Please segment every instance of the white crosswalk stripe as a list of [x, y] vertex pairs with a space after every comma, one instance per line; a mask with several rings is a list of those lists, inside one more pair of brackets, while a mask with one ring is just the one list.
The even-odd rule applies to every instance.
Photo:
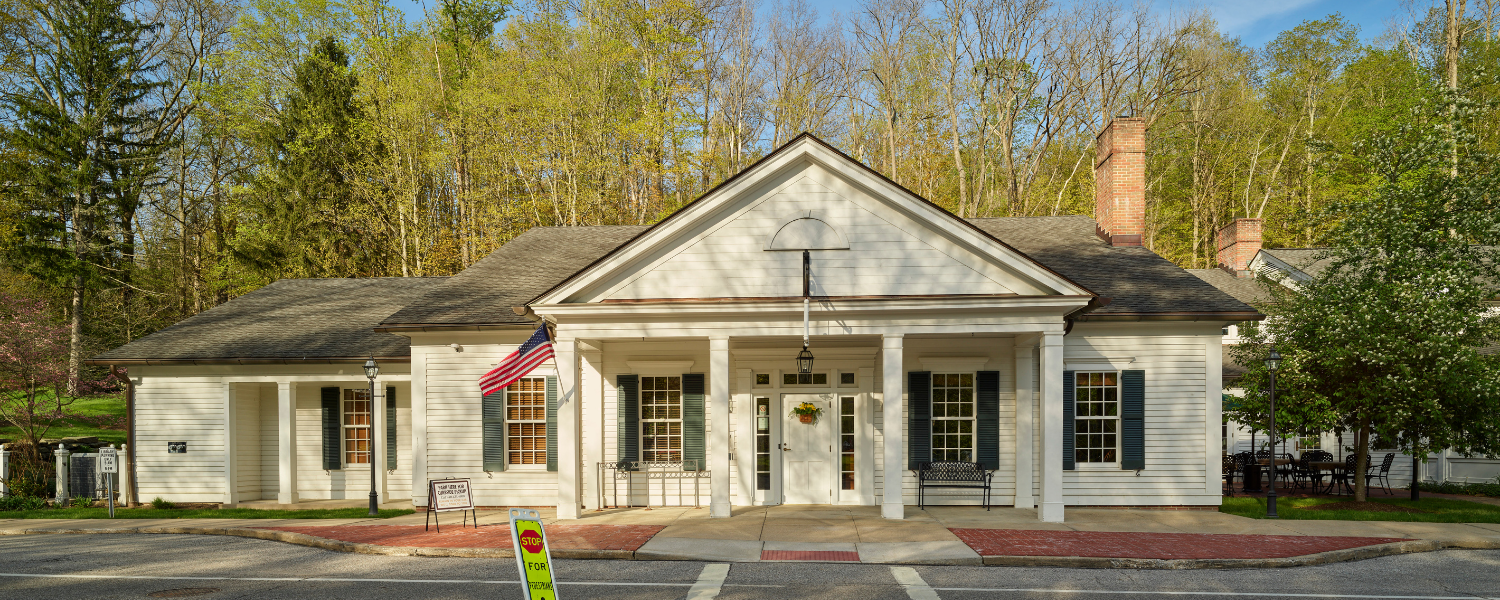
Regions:
[[686, 600], [712, 600], [719, 595], [730, 570], [730, 565], [721, 563], [705, 565], [698, 579], [687, 593]]
[[912, 600], [940, 600], [940, 597], [934, 589], [926, 583], [914, 568], [892, 566], [890, 570], [892, 575], [900, 585], [904, 586], [908, 596]]

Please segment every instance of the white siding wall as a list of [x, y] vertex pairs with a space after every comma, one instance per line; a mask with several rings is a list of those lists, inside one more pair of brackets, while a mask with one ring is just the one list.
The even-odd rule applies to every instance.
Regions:
[[[261, 386], [254, 384], [233, 384], [236, 389], [235, 450], [237, 489], [237, 496], [241, 501], [259, 499], [262, 494], [262, 443], [259, 419], [262, 399]], [[272, 402], [276, 401], [273, 394]]]
[[[694, 365], [685, 372], [705, 374], [705, 393], [712, 389], [707, 340], [683, 340], [660, 342], [610, 342], [604, 344], [603, 361], [603, 454], [606, 461], [639, 460], [639, 456], [627, 457], [619, 455], [618, 432], [618, 398], [616, 385], [619, 374], [633, 374], [644, 376], [671, 376], [684, 374], [661, 371], [641, 371], [628, 366], [628, 361], [673, 360], [692, 360]], [[636, 474], [631, 479], [632, 485], [619, 484], [618, 505], [638, 505], [694, 505], [692, 478], [680, 478], [669, 481]], [[712, 456], [712, 426], [715, 419], [712, 399], [706, 395], [705, 457]], [[710, 475], [705, 469], [698, 481], [698, 504], [706, 510], [710, 502]], [[596, 494], [597, 464], [584, 464], [585, 496]], [[607, 480], [604, 485], [605, 504], [615, 504], [616, 500], [611, 495], [615, 487]], [[730, 489], [734, 490], [738, 479], [731, 464]], [[737, 386], [731, 361], [731, 395]]]
[[[224, 498], [224, 417], [223, 408], [224, 386], [217, 378], [189, 377], [162, 379], [145, 376], [136, 388], [136, 465], [140, 498], [145, 502], [157, 497], [179, 502], [221, 502]], [[167, 454], [168, 441], [188, 443], [187, 454]]]
[[[297, 383], [299, 492], [304, 500], [362, 498], [369, 494], [368, 469], [324, 471], [321, 460], [321, 413], [319, 389], [324, 386], [364, 389], [358, 365], [135, 367], [131, 372], [142, 381], [136, 386], [136, 452], [139, 493], [143, 501], [158, 497], [180, 502], [219, 502], [224, 501], [225, 377], [330, 377], [343, 381]], [[235, 428], [237, 492], [241, 501], [275, 498], [279, 485], [277, 390], [275, 382], [236, 382]], [[395, 499], [409, 499], [411, 471], [410, 384], [397, 381], [400, 469], [389, 477], [389, 496]], [[168, 441], [188, 443], [188, 454], [167, 454]], [[387, 373], [402, 374], [405, 365], [391, 364], [382, 367]]]
[[1116, 326], [1082, 323], [1065, 338], [1064, 356], [1065, 368], [1108, 361], [1134, 360], [1118, 367], [1145, 370], [1145, 469], [1139, 472], [1079, 465], [1077, 470], [1064, 472], [1064, 495], [1068, 505], [1219, 505], [1218, 488], [1205, 483], [1206, 461], [1219, 461], [1219, 456], [1206, 456], [1206, 343], [1219, 341], [1220, 331], [1215, 327], [1199, 327], [1200, 332], [1186, 326], [1167, 324], [1144, 324], [1132, 326]]
[[[529, 332], [517, 333], [498, 333], [486, 336], [491, 343], [464, 344], [462, 353], [444, 345], [414, 346], [413, 351], [426, 353], [426, 372], [418, 375], [426, 378], [427, 479], [468, 478], [472, 480], [476, 503], [482, 506], [556, 506], [558, 495], [557, 474], [536, 467], [515, 468], [502, 472], [486, 473], [483, 469], [482, 440], [482, 405], [477, 380], [529, 336]], [[537, 375], [555, 375], [555, 365], [550, 360], [535, 371]], [[510, 342], [502, 344], [492, 343], [498, 339]], [[426, 486], [425, 480], [416, 485]]]
[[[258, 499], [276, 499], [279, 492], [279, 457], [278, 390], [276, 384], [256, 384], [260, 393], [259, 411], [255, 422], [259, 429], [260, 449], [260, 469], [258, 475], [260, 479], [260, 495]], [[242, 500], [252, 500], [257, 498], [242, 497]]]

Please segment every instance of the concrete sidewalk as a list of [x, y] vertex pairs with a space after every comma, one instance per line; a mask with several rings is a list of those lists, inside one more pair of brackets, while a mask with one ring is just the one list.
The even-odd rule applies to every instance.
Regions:
[[[904, 521], [882, 519], [878, 507], [779, 506], [737, 508], [728, 519], [709, 519], [707, 508], [617, 509], [585, 513], [579, 520], [557, 521], [550, 509], [540, 510], [548, 527], [549, 544], [559, 558], [623, 558], [649, 560], [772, 561], [853, 561], [888, 564], [992, 564], [1159, 568], [1203, 568], [1295, 566], [1443, 548], [1500, 548], [1500, 524], [1454, 524], [1391, 522], [1262, 520], [1209, 511], [1068, 509], [1066, 523], [1039, 523], [1033, 509], [946, 507], [908, 508]], [[423, 531], [424, 513], [388, 519], [289, 520], [221, 519], [135, 520], [0, 520], [0, 535], [59, 533], [196, 533], [256, 537], [343, 551], [379, 554], [447, 556], [511, 556], [505, 511], [479, 511], [479, 529], [460, 527], [457, 513], [442, 514], [443, 532]]]

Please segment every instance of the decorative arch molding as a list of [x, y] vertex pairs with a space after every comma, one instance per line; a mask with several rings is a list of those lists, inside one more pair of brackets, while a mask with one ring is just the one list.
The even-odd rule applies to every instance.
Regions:
[[808, 210], [797, 212], [783, 219], [772, 234], [767, 239], [764, 250], [769, 251], [836, 250], [849, 250], [848, 238], [829, 223], [820, 211]]

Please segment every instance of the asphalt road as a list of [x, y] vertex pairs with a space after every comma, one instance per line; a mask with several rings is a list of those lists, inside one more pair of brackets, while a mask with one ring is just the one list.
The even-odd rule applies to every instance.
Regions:
[[[983, 567], [896, 567], [880, 565], [809, 563], [755, 563], [733, 564], [667, 561], [558, 561], [561, 598], [709, 600], [713, 599], [812, 598], [864, 600], [1127, 598], [1219, 599], [1232, 598], [1381, 598], [1414, 600], [1500, 598], [1500, 550], [1451, 551], [1399, 556], [1325, 566], [1275, 570], [1171, 571]], [[302, 598], [367, 600], [434, 598], [518, 599], [522, 597], [513, 559], [385, 557], [339, 553], [268, 541], [228, 537], [179, 535], [29, 535], [0, 537], [0, 599], [104, 599], [162, 597], [161, 592], [201, 587], [215, 590], [185, 597], [211, 599], [248, 598], [263, 599]]]

